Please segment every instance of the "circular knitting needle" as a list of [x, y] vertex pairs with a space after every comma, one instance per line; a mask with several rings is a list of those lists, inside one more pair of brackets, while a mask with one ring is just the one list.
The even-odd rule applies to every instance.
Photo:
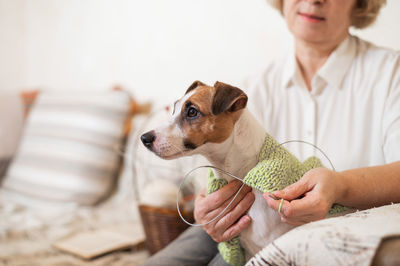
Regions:
[[[233, 198], [229, 203], [219, 214], [209, 221], [205, 223], [201, 224], [191, 223], [186, 220], [181, 213], [179, 206], [179, 194], [178, 192], [177, 199], [177, 210], [180, 217], [185, 223], [191, 226], [203, 226], [209, 224], [217, 219], [223, 214], [224, 214], [226, 210], [230, 207], [234, 200], [235, 200], [245, 184], [243, 183]], [[203, 168], [212, 168], [238, 180], [242, 182], [242, 180], [238, 177], [228, 172], [216, 167], [212, 166], [200, 166], [193, 169], [186, 174], [181, 182], [179, 187], [179, 191], [181, 191], [181, 188], [186, 179], [188, 178], [191, 173], [198, 169]]]
[[[179, 193], [178, 193], [176, 202], [177, 208], [178, 213], [181, 219], [187, 224], [191, 226], [203, 226], [209, 224], [219, 218], [231, 205], [238, 195], [245, 184], [243, 183], [237, 192], [234, 197], [224, 209], [215, 217], [209, 221], [205, 223], [201, 224], [191, 223], [186, 220], [181, 213], [179, 205]], [[211, 168], [216, 170], [231, 177], [243, 182], [243, 180], [232, 174], [222, 169], [213, 166], [209, 166], [200, 166], [193, 169], [186, 174], [183, 179], [179, 186], [179, 190], [181, 192], [182, 186], [191, 173], [201, 168]], [[271, 151], [273, 152], [279, 147], [288, 143], [297, 142], [307, 144], [312, 146], [322, 153], [329, 163], [333, 171], [337, 171], [336, 170], [328, 156], [318, 147], [310, 142], [299, 140], [289, 140], [278, 145]], [[273, 196], [277, 199], [276, 200], [281, 199], [278, 209], [278, 213], [280, 214], [284, 199], [277, 198], [274, 194]], [[272, 194], [268, 196], [271, 197]]]

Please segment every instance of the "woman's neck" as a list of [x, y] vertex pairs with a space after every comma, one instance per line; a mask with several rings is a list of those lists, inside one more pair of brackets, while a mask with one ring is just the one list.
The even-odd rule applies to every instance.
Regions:
[[317, 72], [324, 64], [326, 62], [330, 55], [336, 48], [347, 36], [345, 35], [339, 40], [333, 43], [332, 42], [326, 43], [312, 43], [296, 39], [296, 45], [295, 49], [296, 53], [296, 59], [298, 64], [306, 86], [311, 93], [312, 88], [311, 83], [312, 79]]

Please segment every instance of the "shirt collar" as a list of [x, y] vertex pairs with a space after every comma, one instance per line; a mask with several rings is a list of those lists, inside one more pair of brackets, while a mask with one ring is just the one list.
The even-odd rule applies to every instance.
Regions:
[[317, 73], [317, 75], [326, 81], [330, 85], [336, 88], [339, 88], [343, 80], [345, 75], [348, 71], [352, 63], [356, 53], [356, 38], [349, 35], [332, 53], [329, 57], [325, 64], [321, 67]]
[[[316, 74], [316, 77], [321, 78], [330, 85], [334, 87], [339, 88], [341, 83], [351, 64], [355, 56], [356, 52], [356, 37], [349, 35], [331, 54], [328, 59], [325, 63], [319, 70]], [[290, 50], [286, 59], [285, 66], [283, 70], [282, 77], [282, 87], [286, 88], [290, 87], [291, 83], [305, 85], [295, 56], [295, 52], [294, 46], [291, 46], [291, 50]]]
[[289, 50], [285, 59], [284, 58], [285, 61], [283, 70], [282, 75], [282, 84], [281, 84], [283, 88], [289, 88], [289, 87], [294, 80], [297, 80], [297, 76], [299, 70], [295, 56], [295, 50], [293, 46], [294, 45], [292, 45]]

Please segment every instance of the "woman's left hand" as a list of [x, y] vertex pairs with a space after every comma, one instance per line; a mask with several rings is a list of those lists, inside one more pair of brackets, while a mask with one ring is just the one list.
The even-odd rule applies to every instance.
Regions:
[[324, 168], [316, 168], [309, 171], [297, 182], [289, 186], [282, 190], [264, 194], [264, 198], [269, 206], [277, 211], [281, 203], [281, 199], [284, 199], [280, 209], [281, 220], [284, 222], [295, 225], [300, 225], [325, 218], [333, 203], [335, 203], [338, 198], [341, 194], [342, 188], [340, 181], [340, 173]]

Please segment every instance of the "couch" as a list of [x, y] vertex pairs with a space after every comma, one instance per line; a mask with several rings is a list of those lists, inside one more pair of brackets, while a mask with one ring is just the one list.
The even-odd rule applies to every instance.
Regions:
[[[85, 93], [77, 91], [52, 93], [44, 91], [28, 91], [20, 94], [12, 93], [0, 95], [0, 182], [0, 265], [138, 265], [150, 255], [143, 245], [144, 235], [138, 211], [131, 171], [131, 160], [124, 161], [124, 154], [132, 142], [130, 129], [132, 119], [149, 110], [149, 105], [138, 105], [130, 94], [117, 88], [112, 90]], [[126, 236], [136, 242], [125, 249], [99, 256], [91, 261], [56, 248], [55, 243], [69, 236], [95, 231], [102, 230]]]
[[[34, 91], [11, 95], [0, 95], [0, 182], [0, 265], [138, 265], [151, 255], [144, 247], [145, 236], [138, 209], [140, 201], [157, 204], [150, 189], [146, 199], [146, 182], [160, 178], [173, 178], [172, 183], [178, 184], [183, 175], [192, 167], [203, 163], [195, 160], [171, 162], [159, 161], [149, 153], [139, 149], [138, 136], [147, 127], [151, 127], [164, 119], [151, 117], [147, 113], [150, 106], [138, 104], [129, 93], [118, 89], [94, 93], [77, 92], [51, 93]], [[358, 212], [301, 226], [276, 240], [253, 258], [252, 263], [262, 265], [267, 261], [272, 265], [314, 265], [316, 261], [329, 265], [400, 265], [400, 204], [395, 204], [380, 208]], [[56, 247], [59, 241], [72, 236], [104, 230], [136, 240], [135, 244], [113, 252], [104, 252], [90, 260]], [[175, 196], [171, 199], [161, 199], [173, 208]], [[200, 188], [202, 184], [194, 183], [195, 190]], [[384, 227], [379, 234], [375, 233], [379, 227]]]

